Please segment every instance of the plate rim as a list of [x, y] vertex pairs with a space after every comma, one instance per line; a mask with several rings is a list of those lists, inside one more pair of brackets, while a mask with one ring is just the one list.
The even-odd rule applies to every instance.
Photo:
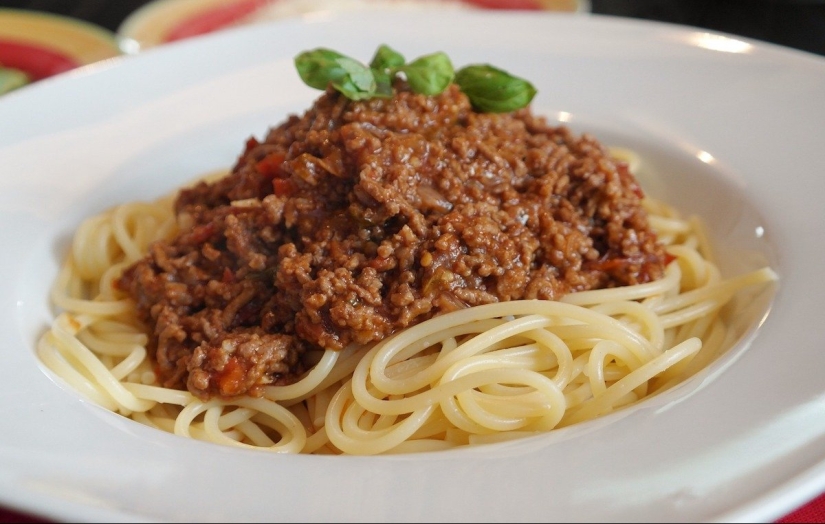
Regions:
[[[769, 47], [774, 47], [776, 52], [785, 53], [789, 51], [795, 56], [811, 55], [811, 57], [815, 57], [814, 62], [821, 66], [825, 65], [825, 60], [820, 60], [817, 55], [813, 55], [803, 51], [794, 50], [775, 45], [743, 38], [737, 36], [736, 38], [741, 40], [750, 41], [760, 48], [765, 48], [766, 44]], [[754, 508], [750, 509], [744, 508], [740, 508], [740, 510], [728, 513], [728, 518], [735, 520], [740, 518], [749, 514], [753, 515], [758, 513], [761, 508]], [[791, 495], [787, 493], [783, 493], [783, 486], [779, 486], [774, 491], [775, 493], [773, 503], [776, 506], [781, 506], [783, 499], [788, 500], [785, 498]], [[820, 471], [824, 466], [820, 464], [812, 467], [811, 473], [817, 482], [821, 482], [825, 471]], [[674, 24], [665, 24], [676, 30], [686, 30], [695, 31], [695, 28], [688, 28]], [[658, 24], [657, 22], [641, 21], [633, 21], [630, 25], [639, 24], [646, 26], [649, 24]], [[122, 514], [115, 512], [109, 517], [121, 517], [128, 520], [132, 515], [126, 514]], [[292, 23], [292, 21], [275, 21], [271, 24], [287, 24]], [[609, 23], [615, 21], [615, 17], [607, 17], [600, 15], [594, 15], [598, 18], [609, 19], [614, 20]], [[231, 31], [247, 32], [247, 29], [239, 28], [237, 29], [232, 29]], [[186, 42], [188, 43], [181, 42], [182, 43], [174, 45], [196, 45], [198, 44]], [[551, 13], [542, 16], [571, 16], [569, 15], [559, 15]], [[30, 507], [20, 507], [27, 511], [31, 511], [34, 509]], [[213, 35], [206, 35], [198, 38], [213, 38]], [[0, 108], [1, 110], [4, 102], [0, 99]], [[54, 514], [49, 516], [57, 517], [61, 515]], [[88, 75], [95, 74], [91, 70]], [[4, 151], [0, 146], [0, 154]], [[82, 506], [79, 512], [83, 513]], [[3, 500], [2, 495], [0, 495], [0, 500]], [[775, 507], [774, 512], [779, 510]], [[4, 504], [9, 502], [4, 500]], [[83, 517], [79, 513], [77, 516]], [[44, 85], [43, 89], [47, 89]], [[803, 471], [800, 475], [804, 475]], [[810, 486], [813, 484], [805, 484]], [[796, 491], [797, 495], [800, 492]], [[766, 514], [763, 511], [762, 515]], [[683, 29], [676, 29], [678, 28], [685, 28]], [[593, 15], [588, 15], [592, 17]]]

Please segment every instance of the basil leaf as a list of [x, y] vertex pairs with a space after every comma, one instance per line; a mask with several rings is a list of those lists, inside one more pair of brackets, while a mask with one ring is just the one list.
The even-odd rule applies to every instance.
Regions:
[[384, 98], [391, 98], [393, 94], [392, 81], [392, 77], [386, 71], [373, 69], [372, 71], [375, 79], [376, 85], [374, 96]]
[[351, 100], [364, 100], [376, 97], [388, 98], [393, 96], [393, 81], [398, 73], [403, 73], [412, 91], [429, 96], [441, 94], [454, 80], [466, 95], [476, 110], [482, 112], [509, 112], [529, 105], [536, 93], [534, 86], [527, 81], [487, 64], [470, 65], [456, 72], [448, 56], [442, 52], [425, 55], [406, 65], [403, 55], [383, 43], [377, 50], [369, 66], [330, 49], [320, 48], [302, 53], [295, 57], [295, 65], [302, 80], [309, 86], [323, 90], [330, 85]]
[[356, 60], [331, 50], [323, 48], [319, 48], [299, 54], [295, 59], [295, 65], [302, 80], [311, 87], [322, 90], [326, 89], [329, 84], [350, 99], [355, 100], [368, 99], [375, 95], [376, 82], [371, 69]]
[[380, 97], [389, 98], [393, 95], [392, 85], [392, 81], [397, 71], [405, 64], [405, 60], [404, 56], [383, 43], [378, 49], [370, 63], [370, 67], [373, 71], [376, 83], [375, 95]]
[[423, 56], [404, 66], [400, 70], [404, 72], [411, 89], [417, 93], [428, 95], [435, 95], [444, 91], [453, 80], [455, 74], [454, 69], [450, 60], [446, 54], [442, 52], [438, 52], [430, 55]]
[[363, 64], [353, 59], [346, 57], [341, 57], [335, 60], [335, 62], [345, 74], [334, 79], [331, 82], [334, 88], [342, 93], [348, 98], [355, 100], [369, 99], [374, 96], [376, 89], [376, 81], [372, 70]]
[[303, 82], [309, 86], [316, 89], [325, 90], [330, 83], [343, 77], [346, 73], [336, 61], [341, 58], [347, 58], [343, 55], [329, 49], [319, 48], [314, 50], [303, 52], [296, 56], [294, 60], [295, 66]]
[[455, 81], [470, 100], [472, 104], [477, 110], [485, 112], [510, 112], [527, 106], [532, 100], [536, 93], [535, 87], [529, 82], [521, 78], [511, 75], [505, 71], [486, 64], [466, 66], [456, 73]]
[[386, 72], [391, 75], [405, 64], [405, 60], [404, 56], [383, 43], [378, 49], [370, 64], [370, 68], [374, 70], [380, 70]]

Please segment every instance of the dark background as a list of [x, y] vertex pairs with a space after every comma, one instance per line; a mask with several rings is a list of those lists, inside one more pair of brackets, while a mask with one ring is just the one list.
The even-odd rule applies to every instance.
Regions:
[[593, 12], [665, 21], [725, 32], [757, 39], [825, 55], [825, 0], [591, 0]]
[[[819, 54], [825, 56], [825, 0], [590, 0], [592, 13], [613, 15], [675, 23], [757, 39]], [[0, 0], [0, 7], [38, 10], [72, 17], [88, 21], [115, 32], [126, 17], [150, 0]], [[814, 509], [808, 511], [806, 507], [777, 522], [824, 522]], [[0, 507], [0, 523], [22, 522], [27, 523], [46, 522], [38, 518], [7, 511]]]
[[[779, 44], [819, 54], [825, 55], [825, 0], [590, 0], [592, 12], [669, 22], [724, 32]], [[114, 31], [128, 15], [149, 0], [0, 0], [0, 7], [33, 9], [80, 18]]]

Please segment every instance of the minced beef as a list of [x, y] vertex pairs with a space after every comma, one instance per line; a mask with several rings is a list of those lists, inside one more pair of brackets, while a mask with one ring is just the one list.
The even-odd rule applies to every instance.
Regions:
[[262, 385], [291, 383], [307, 366], [302, 356], [314, 348], [339, 350], [350, 344], [367, 344], [440, 313], [492, 302], [520, 299], [555, 299], [575, 291], [643, 283], [662, 277], [666, 258], [640, 205], [642, 191], [625, 165], [610, 158], [605, 148], [589, 135], [576, 136], [563, 126], [552, 126], [526, 109], [506, 114], [474, 113], [465, 95], [454, 84], [439, 96], [416, 95], [399, 82], [394, 98], [352, 101], [328, 89], [303, 116], [292, 115], [261, 142], [251, 137], [228, 177], [180, 191], [175, 206], [183, 231], [174, 241], [154, 244], [145, 258], [129, 268], [116, 284], [135, 299], [139, 314], [152, 328], [151, 346], [161, 382], [168, 387], [185, 388], [201, 398], [262, 394]]

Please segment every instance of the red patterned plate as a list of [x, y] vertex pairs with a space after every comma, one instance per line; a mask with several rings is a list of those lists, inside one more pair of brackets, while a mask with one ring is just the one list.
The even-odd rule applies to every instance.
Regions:
[[78, 67], [121, 54], [115, 34], [93, 24], [67, 17], [33, 11], [13, 9], [0, 9], [0, 94], [33, 81], [37, 81]]
[[589, 2], [582, 0], [156, 0], [138, 9], [120, 25], [118, 32], [130, 52], [185, 38], [208, 33], [231, 26], [318, 11], [362, 9], [372, 6], [407, 8], [413, 7], [507, 9], [534, 10], [577, 11], [586, 10]]

